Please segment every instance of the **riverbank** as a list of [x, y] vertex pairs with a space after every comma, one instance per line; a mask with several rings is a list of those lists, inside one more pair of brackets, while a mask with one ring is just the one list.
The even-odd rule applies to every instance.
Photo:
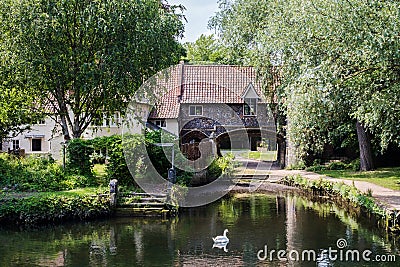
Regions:
[[[322, 176], [311, 172], [295, 170], [280, 170], [270, 162], [266, 162], [244, 159], [247, 167], [239, 166], [237, 174], [233, 179], [236, 184], [228, 193], [230, 195], [244, 193], [273, 193], [292, 192], [300, 194], [310, 191], [315, 195], [319, 194], [323, 196], [334, 197], [339, 197], [357, 207], [361, 207], [381, 220], [385, 221], [384, 225], [394, 232], [399, 232], [400, 192], [384, 188], [367, 182], [336, 179]], [[94, 189], [90, 191], [68, 191], [49, 193], [4, 193], [0, 194], [0, 223], [9, 223], [22, 225], [26, 224], [30, 225], [50, 223], [60, 223], [71, 220], [80, 221], [112, 216], [113, 212], [108, 195], [108, 189], [103, 189], [102, 193]], [[217, 192], [220, 188], [214, 188]], [[213, 193], [208, 191], [204, 193]]]
[[[303, 190], [323, 195], [332, 195], [334, 193], [336, 197], [340, 197], [345, 201], [350, 201], [355, 206], [361, 207], [365, 212], [373, 214], [377, 219], [384, 222], [383, 224], [388, 231], [400, 233], [400, 191], [390, 189], [368, 182], [334, 178], [303, 170], [283, 170], [276, 166], [271, 162], [252, 160], [236, 156], [236, 160], [241, 164], [236, 171], [239, 182], [245, 180], [240, 178], [250, 176], [265, 177], [263, 181], [253, 182], [247, 179], [249, 186], [254, 188], [249, 191], [258, 191], [259, 187], [261, 192], [265, 187], [270, 187], [269, 183], [278, 183], [290, 186], [294, 186]], [[334, 187], [338, 188], [338, 192], [331, 192]], [[352, 191], [351, 197], [347, 194]], [[340, 193], [340, 187], [344, 192]]]
[[109, 202], [109, 198], [102, 197], [98, 194], [95, 194], [89, 190], [74, 190], [73, 191], [36, 193], [4, 193], [0, 194], [0, 224], [4, 225], [8, 224], [17, 225], [29, 225], [56, 224], [69, 221], [83, 221], [106, 217], [110, 216], [112, 211]]

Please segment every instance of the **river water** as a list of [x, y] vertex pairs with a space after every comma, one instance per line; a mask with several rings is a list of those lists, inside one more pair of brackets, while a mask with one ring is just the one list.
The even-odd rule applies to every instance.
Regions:
[[[9, 227], [0, 229], [0, 266], [183, 266], [400, 266], [399, 247], [398, 240], [390, 237], [379, 230], [368, 220], [360, 221], [349, 213], [332, 203], [313, 202], [304, 197], [293, 195], [238, 195], [228, 197], [206, 206], [182, 211], [178, 217], [167, 220], [156, 218], [125, 218], [104, 220], [87, 223], [71, 223], [60, 226], [44, 227], [37, 229], [14, 229]], [[227, 228], [230, 241], [226, 246], [213, 247], [212, 237], [222, 234]]]

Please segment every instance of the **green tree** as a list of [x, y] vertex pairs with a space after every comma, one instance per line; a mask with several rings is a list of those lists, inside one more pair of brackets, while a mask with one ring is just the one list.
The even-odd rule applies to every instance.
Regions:
[[37, 122], [42, 116], [38, 106], [35, 106], [34, 101], [34, 95], [30, 95], [26, 92], [22, 92], [16, 88], [9, 88], [7, 83], [5, 87], [0, 86], [0, 142], [5, 139], [13, 137], [26, 130], [30, 129], [30, 125]]
[[215, 63], [228, 64], [232, 63], [232, 59], [230, 59], [227, 53], [227, 49], [216, 39], [214, 35], [206, 35], [202, 34], [195, 42], [188, 42], [184, 44], [185, 50], [186, 48], [187, 55], [185, 59], [193, 63], [204, 63], [208, 64]]
[[[328, 142], [329, 133], [336, 128], [351, 122], [356, 127], [360, 151], [361, 169], [366, 170], [374, 168], [370, 144], [371, 134], [378, 139], [382, 151], [391, 143], [400, 145], [399, 124], [400, 111], [395, 104], [399, 102], [400, 40], [398, 36], [399, 28], [398, 3], [394, 1], [382, 1], [374, 0], [368, 1], [354, 0], [332, 1], [324, 0], [310, 1], [290, 0], [286, 1], [264, 0], [238, 0], [227, 4], [215, 18], [213, 23], [220, 27], [222, 39], [229, 43], [233, 40], [240, 40], [238, 47], [245, 47], [251, 61], [262, 69], [271, 64], [279, 66], [282, 83], [277, 92], [279, 98], [284, 99], [282, 107], [288, 116], [288, 138], [294, 144], [300, 157], [304, 159], [308, 154], [320, 152], [324, 143]], [[258, 19], [255, 30], [248, 27]], [[267, 81], [269, 74], [264, 72]]]
[[[25, 88], [24, 85], [29, 76], [19, 75], [19, 79], [14, 78], [16, 71], [14, 67], [14, 59], [7, 53], [6, 44], [0, 42], [0, 142], [6, 138], [13, 137], [30, 128], [30, 124], [35, 123], [40, 119], [42, 119], [42, 113], [40, 107], [37, 103], [37, 98], [34, 93], [30, 88]], [[0, 34], [0, 40], [2, 39], [4, 32]]]
[[19, 73], [29, 76], [27, 86], [34, 88], [44, 104], [51, 108], [49, 115], [60, 124], [65, 139], [79, 138], [95, 118], [102, 117], [104, 112], [110, 115], [117, 111], [123, 111], [134, 93], [144, 80], [160, 70], [178, 62], [184, 51], [177, 39], [182, 36], [183, 29], [182, 16], [178, 7], [165, 4], [160, 0], [129, 1], [109, 0], [88, 1], [84, 0], [34, 0], [22, 1], [6, 0], [1, 2], [0, 32], [5, 33], [0, 41], [8, 44], [8, 52], [15, 58]]

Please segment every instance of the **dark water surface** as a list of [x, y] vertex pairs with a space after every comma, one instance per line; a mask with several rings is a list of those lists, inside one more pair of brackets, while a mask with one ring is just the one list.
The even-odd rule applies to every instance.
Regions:
[[[374, 227], [371, 222], [359, 222], [348, 213], [333, 204], [313, 202], [303, 197], [297, 196], [236, 195], [235, 197], [224, 199], [207, 206], [183, 211], [178, 217], [169, 220], [126, 218], [84, 223], [70, 224], [33, 230], [12, 230], [3, 228], [0, 232], [0, 266], [188, 266], [400, 266], [399, 245], [396, 241]], [[226, 247], [227, 252], [222, 248], [213, 247], [212, 236], [221, 235], [225, 228], [229, 229], [228, 236], [231, 240]], [[292, 259], [296, 259], [298, 254], [299, 260], [283, 260], [289, 257], [288, 253], [279, 259], [276, 252], [272, 251], [285, 250], [290, 253]], [[304, 250], [315, 251], [318, 258], [315, 262]], [[376, 258], [389, 260], [392, 254], [397, 262], [377, 262]], [[348, 250], [359, 250], [360, 261], [356, 261], [356, 254], [350, 254]], [[366, 250], [370, 250], [371, 254], [366, 255], [370, 262], [363, 260], [362, 253]], [[268, 257], [263, 260], [258, 259], [257, 254], [263, 259], [266, 245]], [[336, 261], [329, 259], [328, 252], [331, 247], [331, 258], [337, 257]], [[343, 239], [341, 244], [337, 244], [338, 239]], [[343, 247], [343, 242], [347, 242], [347, 246]], [[324, 249], [328, 250], [321, 254]]]

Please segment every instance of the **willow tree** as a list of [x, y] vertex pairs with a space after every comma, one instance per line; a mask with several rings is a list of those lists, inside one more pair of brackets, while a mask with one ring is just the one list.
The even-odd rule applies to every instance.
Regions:
[[18, 72], [28, 76], [27, 86], [34, 88], [42, 103], [47, 106], [50, 116], [60, 124], [65, 139], [78, 138], [96, 117], [102, 117], [104, 112], [111, 114], [117, 111], [123, 111], [136, 90], [144, 80], [160, 70], [178, 62], [184, 51], [178, 40], [183, 32], [182, 16], [178, 7], [165, 4], [158, 0], [129, 0], [125, 1], [113, 0], [29, 0], [25, 1], [5, 0], [0, 3], [1, 12], [0, 31], [7, 33], [1, 41], [9, 43], [10, 52], [17, 58]]
[[[318, 0], [289, 0], [285, 1], [267, 0], [238, 0], [233, 2], [222, 1], [225, 7], [214, 19], [214, 24], [220, 26], [222, 37], [226, 41], [239, 40], [244, 43], [239, 47], [247, 47], [255, 65], [264, 66], [275, 56], [275, 64], [279, 65], [283, 80], [278, 94], [284, 99], [284, 109], [289, 121], [288, 136], [297, 149], [298, 155], [303, 158], [309, 153], [315, 153], [322, 150], [323, 146], [328, 140], [330, 132], [350, 121], [356, 126], [360, 152], [361, 170], [368, 170], [374, 168], [370, 140], [372, 133], [380, 142], [381, 148], [385, 149], [390, 143], [400, 145], [399, 123], [400, 113], [398, 106], [400, 94], [400, 69], [399, 6], [397, 1], [359, 0], [342, 0], [338, 1]], [[258, 19], [257, 27], [251, 30], [244, 11], [250, 12], [250, 18]], [[241, 38], [231, 38], [232, 34]]]

